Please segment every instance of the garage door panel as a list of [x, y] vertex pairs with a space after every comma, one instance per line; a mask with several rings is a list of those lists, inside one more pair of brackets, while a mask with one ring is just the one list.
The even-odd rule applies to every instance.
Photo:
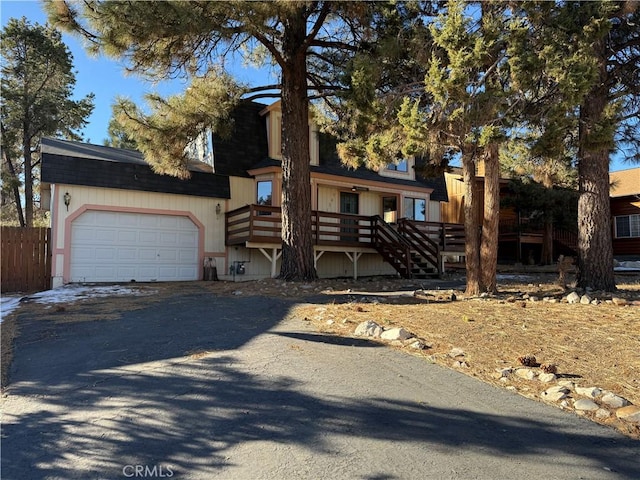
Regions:
[[132, 229], [133, 230], [117, 230], [117, 239], [118, 245], [136, 245], [138, 238], [137, 231]]
[[137, 258], [137, 248], [124, 248], [122, 247], [118, 249], [117, 254], [118, 255], [117, 260], [120, 262], [124, 261], [129, 262], [135, 262]]
[[117, 250], [113, 247], [108, 247], [104, 248], [96, 248], [94, 251], [95, 258], [98, 262], [103, 261], [116, 261], [117, 257]]
[[159, 261], [164, 263], [169, 262], [175, 262], [179, 259], [178, 253], [176, 249], [170, 249], [164, 248], [158, 250], [158, 257]]
[[84, 226], [79, 226], [73, 230], [72, 235], [72, 242], [76, 241], [79, 242], [91, 241], [95, 240], [95, 229]]
[[139, 227], [139, 221], [138, 214], [124, 213], [120, 213], [117, 217], [117, 225], [121, 227]]
[[134, 280], [145, 281], [196, 280], [199, 276], [199, 233], [194, 223], [188, 217], [125, 212], [87, 211], [73, 221], [71, 233], [71, 266], [70, 277], [71, 281], [95, 282], [124, 281]]

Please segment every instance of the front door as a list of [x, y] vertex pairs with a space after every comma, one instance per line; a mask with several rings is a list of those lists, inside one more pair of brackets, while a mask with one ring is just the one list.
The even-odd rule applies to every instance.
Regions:
[[[340, 192], [340, 213], [357, 215], [359, 211], [359, 198], [358, 194], [349, 192]], [[358, 242], [358, 237], [357, 220], [353, 219], [341, 219], [341, 233], [345, 234], [341, 236], [341, 241], [352, 242]]]
[[384, 221], [388, 223], [395, 223], [397, 219], [397, 199], [396, 195], [391, 197], [383, 197], [382, 199], [383, 207], [383, 211]]

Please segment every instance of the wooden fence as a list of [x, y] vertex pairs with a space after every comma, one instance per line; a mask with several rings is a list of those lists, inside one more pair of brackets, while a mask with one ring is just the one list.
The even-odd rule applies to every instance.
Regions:
[[2, 292], [31, 292], [51, 289], [51, 245], [50, 241], [51, 229], [47, 228], [0, 227], [0, 252], [1, 262], [0, 281]]

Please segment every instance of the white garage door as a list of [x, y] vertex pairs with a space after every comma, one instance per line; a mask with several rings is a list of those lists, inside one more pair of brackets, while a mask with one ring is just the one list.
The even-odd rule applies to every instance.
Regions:
[[76, 282], [162, 281], [197, 280], [199, 276], [198, 241], [198, 228], [188, 217], [179, 216], [101, 211], [86, 211], [73, 221], [71, 231], [70, 281]]

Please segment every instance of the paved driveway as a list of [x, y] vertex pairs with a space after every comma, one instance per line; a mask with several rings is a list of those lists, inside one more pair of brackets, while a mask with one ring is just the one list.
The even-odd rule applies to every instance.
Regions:
[[123, 479], [127, 478], [228, 479], [603, 479], [640, 477], [640, 444], [609, 429], [400, 352], [368, 342], [327, 336], [311, 331], [304, 321], [289, 317], [292, 300], [249, 296], [223, 297], [195, 290], [153, 302], [142, 296], [138, 310], [123, 311], [116, 319], [57, 324], [20, 314], [21, 333], [16, 342], [11, 388], [3, 400], [2, 479]]

